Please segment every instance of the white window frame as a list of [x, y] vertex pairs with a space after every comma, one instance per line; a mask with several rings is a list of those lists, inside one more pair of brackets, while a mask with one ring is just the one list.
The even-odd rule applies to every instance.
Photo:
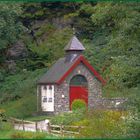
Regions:
[[[43, 85], [41, 89], [41, 94], [42, 92], [41, 97], [41, 101], [42, 111], [44, 111], [53, 112], [54, 110], [54, 85], [47, 85]], [[43, 101], [45, 97], [46, 99], [47, 97], [46, 102]], [[51, 102], [49, 101], [50, 99], [51, 97]], [[43, 87], [46, 86], [46, 89]], [[51, 90], [50, 87], [51, 86]]]

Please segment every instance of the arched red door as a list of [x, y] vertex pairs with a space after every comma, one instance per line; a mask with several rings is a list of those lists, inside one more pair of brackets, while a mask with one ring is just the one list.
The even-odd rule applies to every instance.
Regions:
[[70, 102], [69, 100], [70, 104], [70, 109], [71, 111], [71, 106], [73, 101], [77, 99], [79, 99], [84, 100], [88, 107], [88, 85], [87, 81], [85, 77], [81, 75], [77, 75], [73, 77], [70, 82]]

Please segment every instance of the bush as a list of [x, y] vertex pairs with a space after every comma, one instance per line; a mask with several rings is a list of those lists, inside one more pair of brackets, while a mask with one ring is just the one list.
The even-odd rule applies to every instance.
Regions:
[[86, 108], [86, 104], [84, 100], [78, 99], [76, 100], [74, 100], [71, 106], [73, 108], [71, 109], [75, 111], [76, 110], [82, 109], [85, 110]]
[[59, 124], [66, 125], [70, 125], [74, 122], [77, 122], [84, 119], [85, 115], [85, 113], [83, 113], [83, 110], [75, 110], [74, 112], [70, 113], [68, 112], [60, 114], [55, 116], [50, 119], [51, 123], [54, 124], [61, 125]]
[[85, 119], [81, 121], [74, 123], [74, 125], [83, 126], [88, 126], [85, 128], [80, 130], [80, 135], [77, 137], [81, 138], [85, 138], [83, 137], [90, 138], [116, 138], [125, 137], [126, 127], [127, 129], [124, 118], [126, 117], [127, 113], [122, 111], [109, 111], [95, 110], [93, 111], [89, 111], [87, 114]]
[[10, 124], [12, 123], [0, 121], [0, 131], [9, 131], [13, 129], [12, 125]]

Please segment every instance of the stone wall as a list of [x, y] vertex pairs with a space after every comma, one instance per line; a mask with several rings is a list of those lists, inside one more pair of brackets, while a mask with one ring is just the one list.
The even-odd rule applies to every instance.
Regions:
[[[55, 85], [55, 93], [54, 97], [55, 101], [54, 99], [55, 107], [55, 112], [65, 112], [69, 111], [69, 85], [70, 81], [73, 77], [74, 76], [79, 74], [80, 75], [84, 75], [88, 82], [88, 107], [91, 108], [96, 107], [98, 105], [98, 101], [102, 96], [102, 88], [101, 90], [102, 85], [101, 84], [91, 72], [90, 72], [82, 63], [78, 65], [68, 77], [64, 80], [62, 84], [58, 85]], [[62, 98], [62, 95], [64, 95], [64, 98]]]
[[127, 99], [128, 98], [121, 98], [117, 97], [119, 98], [101, 98], [99, 102], [97, 103], [99, 103], [97, 108], [104, 109], [116, 109], [119, 110], [117, 109], [121, 110], [125, 109], [124, 103], [126, 103]]

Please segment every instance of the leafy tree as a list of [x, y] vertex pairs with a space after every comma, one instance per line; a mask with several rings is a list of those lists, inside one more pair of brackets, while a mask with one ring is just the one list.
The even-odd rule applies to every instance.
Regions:
[[[33, 44], [28, 44], [28, 49], [30, 50], [31, 54], [29, 58], [25, 61], [25, 67], [26, 67], [30, 70], [35, 70], [37, 68], [50, 67], [52, 64], [53, 63], [61, 57], [63, 57], [64, 53], [64, 47], [67, 43], [68, 42], [70, 37], [72, 36], [72, 32], [70, 28], [66, 28], [59, 30], [59, 29], [54, 31], [53, 33], [49, 35], [47, 39], [45, 39], [38, 47], [35, 43]], [[47, 30], [46, 31], [47, 33]]]
[[138, 78], [140, 74], [139, 65], [140, 54], [139, 56], [140, 48], [139, 46], [140, 42], [139, 38], [140, 36], [140, 13], [139, 15], [140, 4], [134, 3], [130, 3], [126, 4], [122, 3], [99, 3], [94, 7], [94, 11], [92, 16], [92, 20], [98, 28], [100, 28], [103, 30], [109, 30], [109, 34], [108, 32], [106, 47], [102, 48], [101, 52], [105, 57], [104, 61], [104, 65], [108, 65], [105, 72], [105, 75], [109, 76], [110, 82], [116, 86], [123, 87], [123, 86], [130, 87], [135, 86], [140, 82]]
[[22, 12], [21, 7], [19, 4], [11, 3], [13, 4], [7, 3], [0, 3], [0, 64], [5, 58], [5, 52], [7, 48], [11, 46], [11, 44], [12, 44], [19, 38], [23, 31], [23, 27], [22, 24], [19, 19], [19, 14], [20, 16]]

